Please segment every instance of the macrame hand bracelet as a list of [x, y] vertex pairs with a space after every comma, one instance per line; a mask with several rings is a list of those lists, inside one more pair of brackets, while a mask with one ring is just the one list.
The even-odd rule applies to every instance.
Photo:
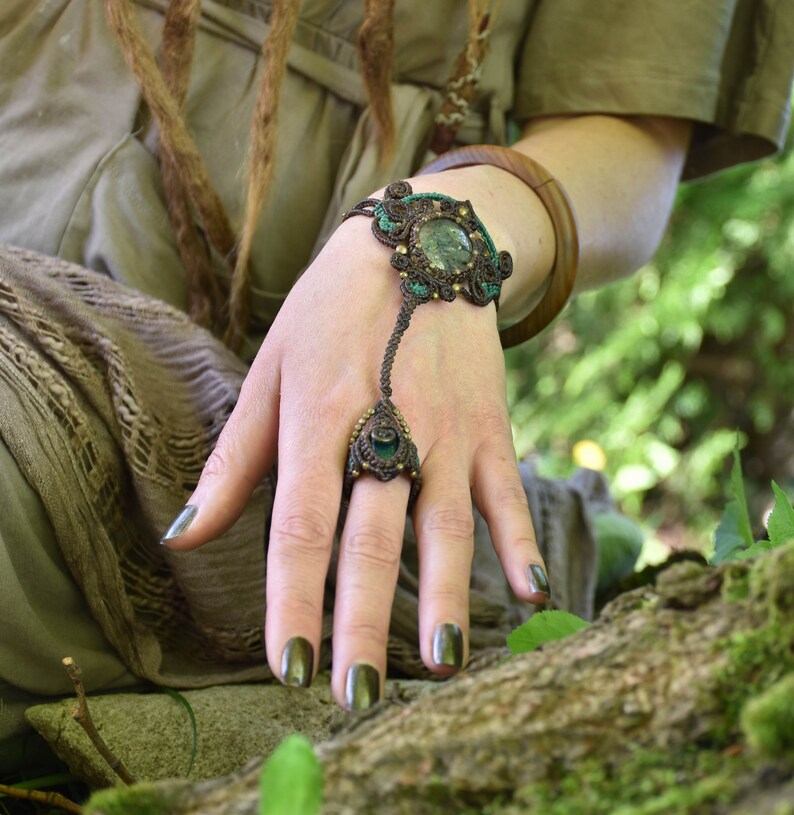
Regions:
[[502, 282], [512, 274], [512, 259], [508, 251], [497, 252], [492, 240], [468, 201], [460, 201], [439, 193], [414, 193], [406, 181], [395, 181], [386, 188], [383, 200], [368, 198], [356, 204], [343, 218], [362, 215], [372, 218], [372, 232], [379, 241], [394, 250], [389, 262], [400, 274], [403, 299], [395, 326], [386, 348], [380, 374], [380, 400], [360, 417], [352, 433], [344, 482], [344, 500], [348, 501], [355, 480], [366, 472], [383, 481], [389, 481], [401, 474], [409, 475], [412, 481], [409, 502], [411, 507], [421, 489], [422, 479], [418, 454], [405, 418], [392, 401], [391, 373], [398, 346], [416, 308], [432, 300], [453, 301], [459, 295], [479, 307], [493, 302], [498, 307]]

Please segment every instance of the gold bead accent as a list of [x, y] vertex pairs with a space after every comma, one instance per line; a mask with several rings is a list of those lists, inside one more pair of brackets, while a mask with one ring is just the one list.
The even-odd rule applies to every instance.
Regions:
[[438, 292], [433, 292], [432, 297], [433, 300], [438, 300], [440, 296]]
[[415, 479], [418, 478], [419, 474], [418, 471], [415, 470], [410, 473], [411, 478]]
[[403, 279], [407, 278], [409, 275], [407, 274], [409, 273], [404, 271], [400, 273], [400, 277]]
[[467, 264], [467, 268], [473, 268], [473, 262], [468, 262]]
[[359, 421], [355, 426], [355, 430], [361, 430], [363, 425], [363, 423]]
[[360, 476], [360, 471], [356, 470], [352, 470], [351, 473], [352, 477], [357, 478]]
[[363, 461], [361, 466], [363, 470], [367, 470], [370, 468], [370, 464], [369, 463], [365, 461], [364, 463]]
[[421, 243], [417, 241], [415, 244], [415, 246], [417, 249], [421, 249], [422, 247]]
[[407, 254], [408, 249], [406, 245], [404, 244], [398, 244], [396, 248], [396, 251], [400, 254]]
[[474, 256], [478, 256], [479, 254], [478, 250], [474, 249], [472, 253]]
[[353, 437], [351, 437], [350, 441], [350, 445], [354, 444], [354, 443], [356, 439]]
[[458, 208], [458, 212], [460, 216], [464, 217], [468, 215], [468, 211], [466, 207], [462, 206]]
[[461, 223], [461, 219], [460, 217], [456, 217], [455, 219], [456, 223], [460, 224]]
[[476, 237], [476, 233], [472, 232], [473, 233], [469, 233], [468, 237], [472, 240], [474, 240]]
[[461, 285], [457, 283], [456, 283], [452, 285], [452, 287], [453, 291], [458, 292], [461, 290]]
[[406, 433], [405, 436], [406, 439], [408, 440], [412, 440], [412, 436], [410, 433]]

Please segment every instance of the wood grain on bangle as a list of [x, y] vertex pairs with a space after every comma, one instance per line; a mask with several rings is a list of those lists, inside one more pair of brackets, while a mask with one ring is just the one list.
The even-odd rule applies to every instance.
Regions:
[[547, 210], [552, 221], [556, 240], [555, 258], [548, 286], [539, 303], [523, 320], [499, 332], [502, 346], [506, 348], [522, 343], [542, 331], [563, 309], [573, 289], [579, 264], [579, 243], [576, 217], [570, 201], [563, 187], [542, 165], [521, 153], [509, 148], [487, 145], [475, 145], [463, 147], [443, 154], [422, 167], [418, 175], [474, 165], [492, 165], [511, 173], [527, 184], [538, 196]]

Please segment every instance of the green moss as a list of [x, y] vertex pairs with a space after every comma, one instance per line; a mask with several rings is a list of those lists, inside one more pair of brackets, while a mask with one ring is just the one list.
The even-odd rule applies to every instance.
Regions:
[[165, 795], [152, 784], [141, 783], [128, 787], [115, 787], [99, 791], [92, 795], [85, 807], [85, 815], [166, 815], [171, 809], [170, 802]]
[[[794, 590], [794, 546], [786, 546], [754, 562], [744, 578], [748, 591], [745, 600], [736, 600], [746, 606], [748, 626], [746, 630], [736, 632], [715, 644], [716, 648], [724, 653], [725, 661], [718, 671], [714, 692], [724, 711], [722, 729], [715, 736], [718, 742], [727, 744], [738, 736], [740, 714], [748, 700], [757, 697], [794, 669], [794, 618], [789, 609], [791, 594]], [[735, 589], [726, 589], [736, 594], [735, 587], [741, 583], [741, 570], [733, 567], [726, 572]]]
[[750, 594], [749, 579], [749, 570], [744, 564], [736, 564], [726, 568], [723, 575], [722, 592], [722, 597], [729, 602], [735, 602], [747, 600]]
[[595, 759], [582, 762], [555, 781], [536, 782], [520, 790], [507, 811], [542, 812], [547, 815], [641, 815], [699, 815], [713, 812], [715, 805], [731, 801], [740, 792], [734, 777], [738, 759], [728, 759], [718, 752], [689, 750], [666, 751], [655, 749], [635, 751], [622, 765], [605, 765]]
[[741, 726], [749, 744], [764, 756], [775, 759], [785, 757], [794, 758], [794, 673], [790, 673], [770, 687], [764, 693], [749, 701], [742, 710], [741, 719]]

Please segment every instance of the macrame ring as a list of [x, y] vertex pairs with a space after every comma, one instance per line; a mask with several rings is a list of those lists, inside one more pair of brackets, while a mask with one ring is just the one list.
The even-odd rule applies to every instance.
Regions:
[[391, 372], [398, 346], [416, 307], [437, 300], [451, 302], [460, 296], [477, 306], [498, 305], [503, 281], [513, 272], [510, 253], [497, 251], [490, 236], [469, 201], [460, 201], [441, 193], [427, 192], [414, 194], [408, 181], [395, 181], [387, 186], [382, 199], [368, 198], [358, 202], [344, 217], [364, 216], [372, 218], [372, 231], [377, 240], [392, 249], [391, 266], [399, 272], [403, 302], [384, 354], [380, 377], [381, 399], [361, 416], [351, 435], [344, 482], [343, 501], [348, 502], [355, 481], [366, 472], [385, 482], [404, 474], [411, 477], [410, 508], [421, 490], [422, 479], [418, 454], [405, 419], [392, 401]]
[[364, 413], [356, 424], [351, 436], [343, 488], [344, 501], [348, 502], [355, 481], [364, 474], [374, 475], [380, 481], [386, 482], [405, 474], [412, 480], [409, 498], [409, 507], [413, 505], [421, 489], [422, 477], [418, 453], [407, 424], [399, 409], [388, 399], [382, 399]]
[[566, 305], [574, 286], [579, 264], [579, 248], [578, 228], [574, 209], [562, 185], [539, 163], [519, 152], [510, 148], [488, 145], [471, 145], [444, 153], [421, 168], [419, 175], [472, 165], [492, 165], [511, 173], [528, 185], [540, 198], [551, 218], [556, 240], [555, 259], [549, 283], [539, 303], [524, 319], [500, 332], [501, 345], [505, 348], [525, 342], [548, 326]]

